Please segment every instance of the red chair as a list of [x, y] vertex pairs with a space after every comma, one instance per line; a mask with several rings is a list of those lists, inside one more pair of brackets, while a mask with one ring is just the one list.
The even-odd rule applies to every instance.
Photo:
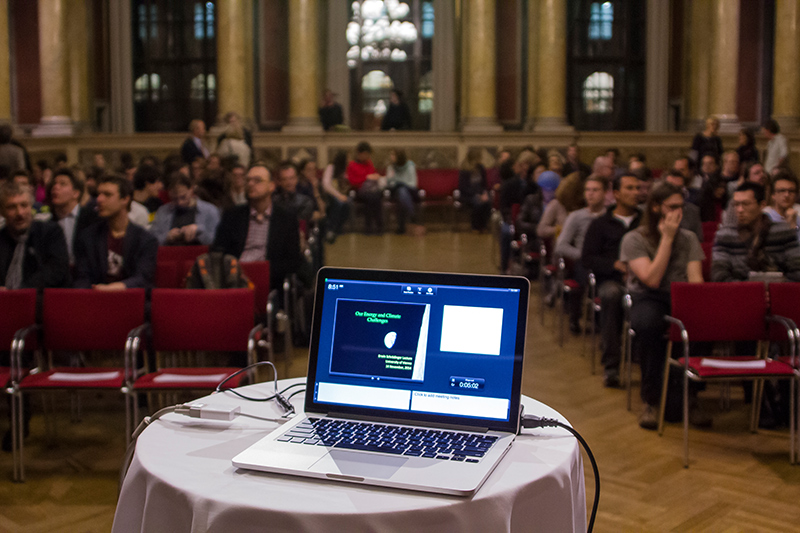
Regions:
[[169, 261], [167, 262], [157, 262], [155, 278], [155, 287], [160, 288], [180, 288], [181, 282], [178, 272], [179, 272], [178, 262], [173, 261]]
[[193, 245], [189, 246], [159, 246], [157, 253], [157, 264], [155, 284], [157, 288], [181, 288], [185, 286], [185, 279], [195, 262], [197, 257], [209, 251], [209, 246], [205, 245]]
[[700, 244], [705, 256], [701, 266], [702, 270], [702, 274], [703, 278], [706, 282], [711, 281], [711, 270], [713, 251], [713, 241], [707, 241]]
[[[44, 289], [42, 330], [45, 349], [51, 351], [80, 351], [103, 350], [127, 352], [129, 347], [130, 333], [144, 320], [145, 289], [131, 289], [115, 292], [72, 289]], [[125, 355], [118, 359], [119, 365], [108, 367], [49, 367], [40, 359], [37, 370], [20, 379], [16, 389], [18, 397], [16, 435], [12, 440], [19, 449], [19, 480], [24, 480], [22, 425], [22, 394], [37, 391], [119, 390], [124, 396], [125, 372]], [[15, 355], [16, 364], [13, 374], [21, 375], [19, 360], [22, 347], [18, 346]]]
[[[671, 325], [669, 336], [659, 419], [659, 434], [663, 434], [664, 414], [670, 365], [680, 367], [683, 371], [683, 386], [684, 466], [688, 468], [689, 381], [706, 382], [754, 381], [754, 391], [766, 379], [796, 379], [796, 373], [789, 364], [765, 357], [766, 324], [774, 318], [767, 314], [766, 287], [760, 282], [722, 283], [676, 283], [671, 284], [672, 316], [664, 316]], [[759, 348], [755, 355], [736, 357], [691, 357], [689, 351], [689, 341], [759, 341]], [[684, 356], [677, 359], [669, 357], [674, 342], [682, 343]], [[751, 418], [751, 431], [756, 429], [759, 403], [754, 400]], [[794, 444], [794, 424], [790, 424], [790, 441]], [[794, 461], [794, 452], [789, 460]]]
[[262, 340], [262, 345], [266, 345], [270, 360], [274, 361], [274, 336], [276, 332], [284, 332], [284, 338], [285, 358], [287, 362], [291, 359], [291, 346], [289, 318], [286, 312], [278, 306], [278, 289], [273, 290], [270, 286], [270, 270], [268, 261], [240, 263], [243, 272], [255, 286], [255, 304], [257, 320], [266, 324], [266, 334], [268, 338]]
[[[17, 392], [18, 383], [21, 378], [22, 365], [15, 365], [13, 360], [20, 358], [30, 334], [36, 330], [36, 305], [37, 293], [36, 289], [23, 289], [19, 290], [0, 291], [0, 346], [10, 347], [10, 367], [0, 367], [0, 385], [4, 388], [11, 382], [11, 389], [6, 389], [11, 395], [10, 427], [12, 428], [12, 440], [18, 444], [17, 440], [23, 434], [16, 431], [19, 399]], [[12, 445], [14, 470], [12, 478], [16, 481], [21, 481], [21, 474], [18, 469], [17, 445]], [[36, 342], [28, 343], [29, 350]]]
[[209, 246], [205, 245], [192, 245], [190, 246], [159, 246], [157, 253], [157, 262], [166, 261], [178, 261], [180, 262], [187, 261], [193, 264], [197, 257], [209, 251]]
[[720, 225], [719, 221], [708, 221], [702, 223], [703, 237], [704, 243], [713, 243], [714, 241], [715, 235]]
[[[798, 326], [800, 322], [800, 283], [770, 283], [769, 288], [770, 310], [773, 315], [789, 320], [794, 330], [792, 339], [790, 334], [790, 355], [778, 359], [790, 364], [800, 376], [800, 362], [798, 350], [800, 342], [800, 330]], [[787, 338], [786, 332], [781, 328], [771, 328], [771, 340], [782, 341]], [[790, 407], [790, 425], [794, 424], [797, 429], [796, 415], [792, 410], [800, 408], [800, 397], [794, 397], [795, 401]], [[794, 446], [795, 456], [795, 462], [800, 461], [800, 442], [796, 442]], [[796, 393], [800, 396], [800, 387]]]
[[[200, 351], [247, 351], [248, 364], [255, 362], [256, 346], [259, 341], [263, 326], [254, 326], [255, 293], [249, 289], [224, 289], [216, 290], [194, 289], [154, 289], [151, 296], [151, 321], [139, 327], [133, 336], [128, 364], [133, 370], [129, 375], [128, 387], [133, 401], [134, 419], [129, 421], [129, 428], [138, 418], [138, 394], [144, 392], [190, 391], [215, 389], [219, 382], [241, 368], [227, 367], [173, 366], [146, 370], [135, 368], [134, 356], [140, 347], [148, 346], [148, 335], [152, 336], [152, 349], [157, 352]], [[242, 374], [228, 381], [226, 387], [237, 387], [243, 378]]]

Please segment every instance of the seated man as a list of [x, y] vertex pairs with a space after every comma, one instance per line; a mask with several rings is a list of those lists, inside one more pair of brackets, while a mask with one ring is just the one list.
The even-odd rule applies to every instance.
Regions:
[[768, 215], [771, 220], [775, 222], [786, 222], [790, 227], [795, 228], [800, 237], [800, 229], [798, 229], [798, 213], [800, 213], [800, 204], [797, 204], [798, 184], [797, 179], [792, 175], [786, 171], [779, 171], [773, 179], [772, 184], [773, 191], [770, 206], [764, 209], [764, 213]]
[[13, 182], [6, 182], [0, 189], [0, 211], [6, 222], [5, 226], [0, 232], [0, 288], [5, 289], [65, 287], [69, 285], [69, 258], [64, 234], [56, 222], [33, 221], [33, 196], [30, 187]]
[[292, 213], [300, 220], [306, 221], [307, 223], [311, 221], [315, 206], [312, 198], [304, 194], [298, 193], [298, 187], [299, 179], [296, 166], [290, 161], [286, 160], [280, 163], [278, 171], [278, 190], [274, 196], [274, 203], [279, 206]]
[[764, 187], [758, 183], [746, 182], [737, 187], [733, 195], [732, 203], [735, 209], [736, 225], [725, 225], [716, 233], [712, 255], [711, 280], [716, 282], [749, 280], [751, 273], [775, 272], [782, 273], [785, 278], [791, 281], [800, 281], [800, 246], [795, 228], [781, 221], [776, 222], [761, 211], [766, 207]]
[[78, 237], [75, 247], [76, 279], [74, 284], [75, 288], [90, 288], [106, 291], [123, 290], [129, 288], [148, 288], [152, 286], [155, 275], [158, 243], [155, 237], [142, 227], [129, 221], [128, 212], [133, 192], [131, 182], [122, 176], [112, 175], [101, 178], [98, 184], [97, 211], [101, 219], [84, 230]]
[[621, 353], [621, 334], [624, 315], [622, 300], [624, 293], [623, 281], [627, 271], [626, 266], [619, 258], [620, 244], [624, 235], [638, 226], [641, 212], [637, 208], [638, 178], [632, 175], [623, 175], [612, 182], [616, 204], [608, 208], [607, 212], [594, 220], [589, 226], [584, 239], [581, 262], [584, 269], [592, 271], [596, 277], [598, 292], [601, 302], [602, 363], [604, 367], [604, 386], [609, 387], [619, 387], [619, 368]]
[[356, 191], [357, 199], [364, 203], [365, 225], [365, 234], [383, 233], [382, 198], [381, 188], [378, 181], [380, 176], [376, 171], [371, 159], [372, 149], [368, 142], [362, 142], [357, 145], [355, 160], [349, 162], [346, 172], [346, 176], [352, 188]]
[[257, 163], [249, 169], [246, 179], [246, 187], [248, 204], [230, 208], [223, 213], [211, 250], [235, 256], [242, 262], [250, 262], [268, 260], [270, 264], [270, 288], [279, 288], [286, 276], [297, 272], [300, 265], [299, 231], [297, 218], [283, 208], [273, 204], [272, 199], [274, 188], [270, 170], [262, 163]]
[[79, 202], [83, 195], [85, 184], [83, 180], [69, 169], [64, 168], [56, 171], [54, 176], [49, 186], [49, 195], [53, 221], [57, 222], [63, 231], [65, 236], [71, 266], [74, 266], [74, 247], [75, 239], [83, 229], [94, 223], [98, 218], [97, 214], [92, 205], [82, 206]]
[[581, 209], [574, 211], [567, 216], [562, 230], [556, 242], [555, 253], [573, 262], [575, 271], [574, 276], [580, 285], [579, 290], [570, 293], [570, 315], [569, 322], [571, 331], [576, 334], [580, 332], [581, 301], [586, 282], [585, 270], [581, 268], [580, 261], [585, 236], [589, 226], [597, 217], [605, 213], [606, 209], [604, 205], [605, 195], [608, 184], [606, 180], [598, 175], [591, 175], [585, 180], [584, 191], [584, 196], [587, 206]]
[[157, 210], [162, 204], [160, 197], [163, 186], [160, 172], [155, 166], [147, 164], [143, 164], [136, 169], [133, 179], [134, 190], [133, 197], [133, 201], [138, 203], [145, 207], [148, 213], [148, 223], [152, 224]]
[[169, 189], [171, 201], [158, 209], [150, 231], [157, 238], [159, 245], [210, 245], [213, 241], [220, 216], [217, 207], [196, 197], [193, 184], [191, 179], [179, 172], [174, 172], [171, 178]]

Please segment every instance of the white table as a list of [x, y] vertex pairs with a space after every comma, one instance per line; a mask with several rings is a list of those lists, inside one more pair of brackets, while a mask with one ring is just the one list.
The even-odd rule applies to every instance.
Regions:
[[[535, 531], [555, 532], [586, 531], [586, 511], [584, 478], [579, 443], [566, 431], [556, 428], [525, 430], [481, 488], [471, 499], [308, 479], [235, 469], [230, 459], [277, 427], [276, 423], [240, 417], [231, 422], [210, 421], [170, 414], [153, 423], [138, 439], [136, 452], [119, 497], [113, 528], [114, 533], [151, 531], [186, 532], [232, 532], [279, 531], [283, 532], [358, 531], [468, 532]], [[244, 412], [271, 419], [281, 416], [274, 402], [262, 403], [244, 401], [226, 392], [197, 400], [208, 405], [239, 405]], [[525, 412], [565, 420], [554, 409], [524, 396]], [[246, 395], [270, 395], [272, 383], [261, 383], [241, 389]], [[299, 394], [291, 401], [302, 412], [303, 395]], [[283, 380], [278, 383], [281, 390], [288, 385], [301, 380]]]

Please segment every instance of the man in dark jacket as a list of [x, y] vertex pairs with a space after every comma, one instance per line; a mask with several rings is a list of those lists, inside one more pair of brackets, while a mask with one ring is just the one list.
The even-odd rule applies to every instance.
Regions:
[[241, 263], [268, 260], [270, 264], [270, 288], [279, 288], [287, 275], [297, 272], [300, 264], [299, 227], [297, 217], [279, 206], [273, 204], [272, 197], [275, 187], [270, 170], [263, 164], [257, 163], [249, 169], [246, 179], [246, 192], [249, 204], [234, 207], [224, 211], [211, 249], [238, 257]]
[[7, 224], [0, 232], [0, 286], [5, 289], [64, 287], [69, 284], [69, 262], [66, 242], [62, 231], [58, 224], [51, 222], [34, 221], [32, 208], [33, 200], [31, 189], [27, 186], [12, 182], [7, 182], [0, 189], [0, 207]]
[[129, 221], [128, 213], [133, 191], [130, 181], [121, 176], [107, 176], [99, 181], [97, 202], [98, 214], [101, 219], [84, 230], [78, 237], [75, 247], [76, 274], [75, 287], [109, 291], [122, 290], [129, 288], [148, 288], [152, 286], [155, 275], [158, 243], [155, 237], [141, 227]]
[[622, 300], [626, 267], [619, 259], [620, 244], [624, 235], [639, 225], [640, 213], [637, 207], [638, 179], [635, 175], [624, 175], [613, 180], [613, 191], [616, 202], [604, 215], [598, 217], [590, 224], [585, 237], [581, 257], [582, 264], [587, 271], [592, 271], [596, 278], [599, 296], [601, 300], [601, 330], [603, 350], [602, 361], [604, 368], [604, 384], [608, 387], [619, 387], [619, 368], [621, 353], [621, 334], [624, 315]]

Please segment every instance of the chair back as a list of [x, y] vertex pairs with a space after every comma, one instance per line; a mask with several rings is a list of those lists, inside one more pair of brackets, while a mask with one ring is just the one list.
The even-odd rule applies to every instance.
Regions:
[[161, 288], [181, 288], [185, 286], [185, 280], [195, 262], [197, 257], [209, 251], [209, 246], [205, 245], [192, 245], [190, 246], [159, 246], [157, 253], [156, 287]]
[[713, 253], [713, 242], [706, 241], [700, 244], [704, 254], [704, 259], [701, 265], [703, 278], [706, 282], [710, 281], [711, 277], [711, 269]]
[[205, 245], [192, 245], [188, 246], [159, 246], [157, 252], [157, 262], [164, 262], [173, 261], [182, 262], [187, 261], [193, 264], [196, 258], [200, 255], [209, 251], [209, 246]]
[[715, 235], [719, 227], [719, 221], [707, 221], [702, 223], [703, 237], [704, 243], [713, 243], [714, 241]]
[[43, 328], [46, 347], [51, 350], [122, 350], [125, 346], [126, 340], [129, 332], [144, 322], [145, 296], [145, 289], [128, 289], [123, 291], [105, 292], [88, 289], [45, 289], [43, 304]]
[[[793, 321], [796, 325], [800, 325], [800, 284], [793, 282], [788, 282], [784, 283], [773, 283], [769, 284], [769, 294], [770, 310], [772, 314], [787, 318]], [[782, 331], [784, 339], [786, 333]]]
[[[732, 341], [761, 340], [765, 338], [766, 291], [764, 283], [758, 282], [717, 283], [697, 283], [675, 282], [671, 286], [671, 315], [682, 321], [687, 330], [690, 341]], [[670, 339], [677, 342], [681, 339], [677, 327], [671, 327]]]
[[255, 308], [258, 315], [265, 314], [271, 288], [270, 285], [270, 268], [269, 261], [255, 261], [257, 262], [239, 263], [243, 272], [250, 280], [253, 283], [255, 292]]
[[247, 289], [154, 289], [151, 298], [151, 321], [153, 336], [153, 348], [157, 351], [192, 351], [196, 350], [219, 351], [246, 351], [248, 342], [248, 335], [254, 324], [254, 291]]
[[155, 286], [159, 288], [179, 288], [180, 284], [178, 272], [178, 263], [175, 261], [164, 261], [160, 262], [157, 262], [155, 278]]
[[12, 290], [0, 291], [0, 350], [9, 350], [15, 334], [18, 330], [32, 325], [36, 323], [36, 307], [37, 293], [36, 289], [21, 289], [17, 290]]

